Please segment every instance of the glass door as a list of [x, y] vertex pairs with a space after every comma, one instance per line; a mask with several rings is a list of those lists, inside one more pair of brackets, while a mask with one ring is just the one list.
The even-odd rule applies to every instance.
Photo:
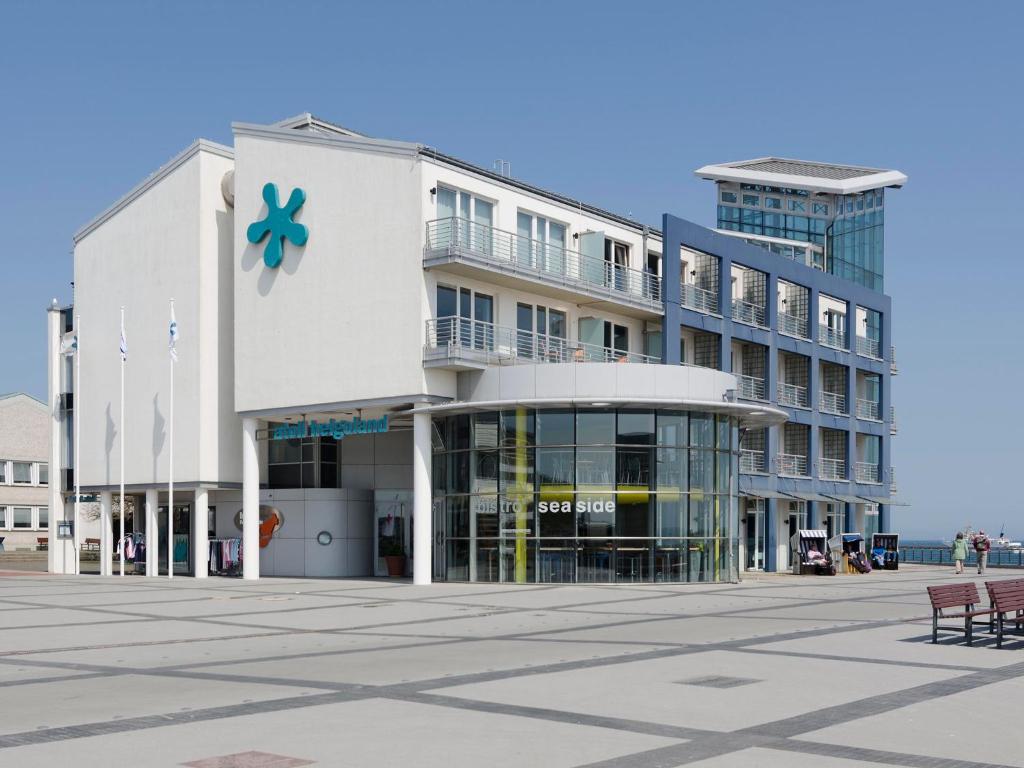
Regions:
[[[174, 508], [173, 525], [173, 574], [178, 575], [191, 575], [193, 559], [192, 546], [192, 524], [191, 505], [179, 505], [175, 504]], [[159, 535], [158, 564], [158, 575], [167, 575], [168, 543], [168, 529], [167, 506], [159, 506], [158, 511], [158, 529]]]
[[746, 528], [746, 562], [745, 566], [747, 570], [760, 571], [764, 570], [765, 556], [765, 518], [764, 501], [760, 499], [748, 499], [747, 503]]

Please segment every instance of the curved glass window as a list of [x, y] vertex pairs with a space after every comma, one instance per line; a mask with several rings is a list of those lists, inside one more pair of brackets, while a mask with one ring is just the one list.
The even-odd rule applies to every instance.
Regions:
[[509, 582], [659, 582], [716, 581], [735, 579], [735, 421], [729, 417], [702, 412], [611, 409], [523, 409], [435, 418], [433, 467], [435, 504], [438, 524], [435, 571], [450, 580]]

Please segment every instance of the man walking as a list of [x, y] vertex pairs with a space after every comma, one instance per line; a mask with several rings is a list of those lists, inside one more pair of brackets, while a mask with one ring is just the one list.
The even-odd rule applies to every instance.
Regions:
[[986, 569], [989, 550], [991, 546], [988, 538], [983, 530], [980, 530], [978, 534], [973, 538], [973, 543], [976, 553], [978, 570], [978, 574], [984, 574]]

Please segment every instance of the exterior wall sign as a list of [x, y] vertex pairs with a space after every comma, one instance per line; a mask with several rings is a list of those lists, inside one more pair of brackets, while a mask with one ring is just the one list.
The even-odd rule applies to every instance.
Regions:
[[264, 248], [264, 262], [267, 268], [277, 268], [283, 259], [283, 240], [287, 239], [297, 246], [303, 246], [308, 238], [308, 228], [292, 220], [294, 216], [303, 205], [306, 198], [305, 190], [297, 187], [293, 189], [286, 204], [282, 207], [279, 202], [278, 190], [276, 184], [268, 183], [263, 186], [262, 196], [267, 205], [268, 211], [264, 218], [249, 225], [247, 229], [247, 238], [250, 243], [259, 244], [269, 233], [269, 238]]
[[276, 426], [271, 433], [271, 440], [283, 440], [300, 439], [312, 437], [332, 437], [339, 440], [348, 435], [354, 435], [384, 433], [389, 431], [389, 417], [385, 415], [377, 419], [363, 419], [358, 417], [350, 420], [337, 420], [333, 419], [325, 423], [314, 421], [304, 421], [294, 424], [284, 424]]

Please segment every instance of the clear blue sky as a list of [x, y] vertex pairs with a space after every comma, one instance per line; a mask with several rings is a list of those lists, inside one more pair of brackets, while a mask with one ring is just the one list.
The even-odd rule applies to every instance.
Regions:
[[902, 496], [915, 503], [896, 518], [905, 535], [947, 534], [965, 523], [1024, 536], [1024, 514], [1014, 480], [1024, 467], [1024, 415], [1013, 403], [1024, 383], [1021, 295], [1024, 279], [1020, 230], [1024, 161], [1021, 149], [1024, 4], [874, 2], [799, 4], [692, 2], [339, 3], [215, 2], [52, 3], [7, 1], [4, 11], [5, 40], [0, 52], [0, 223], [6, 236], [0, 299], [0, 392], [20, 390], [45, 397], [45, 309], [50, 298], [69, 299], [71, 233], [198, 136], [230, 144], [231, 121], [269, 122], [307, 111], [375, 136], [417, 141], [489, 167], [495, 158], [510, 160], [514, 176], [656, 224], [665, 210], [710, 226], [714, 224], [713, 187], [691, 175], [702, 164], [771, 154], [899, 169], [911, 178], [906, 187], [887, 196], [886, 289], [894, 298], [894, 336], [901, 372], [893, 387], [900, 428], [893, 450]]

